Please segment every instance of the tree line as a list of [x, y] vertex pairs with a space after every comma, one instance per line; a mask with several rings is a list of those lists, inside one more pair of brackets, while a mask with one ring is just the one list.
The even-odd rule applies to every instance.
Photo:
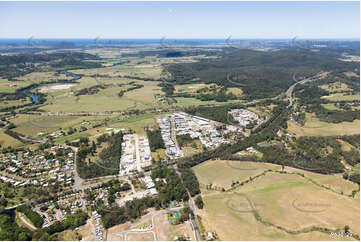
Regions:
[[80, 147], [77, 153], [77, 168], [79, 175], [83, 178], [92, 178], [102, 176], [113, 175], [118, 174], [119, 170], [119, 161], [121, 157], [122, 151], [121, 145], [123, 141], [123, 134], [120, 132], [116, 134], [113, 133], [111, 136], [107, 136], [106, 141], [109, 145], [107, 147], [102, 149], [99, 154], [99, 158], [94, 162], [88, 162], [88, 165], [86, 159], [90, 154], [94, 154], [96, 150], [96, 145], [93, 141], [91, 146], [87, 143], [83, 143]]
[[154, 152], [158, 149], [165, 148], [163, 140], [161, 135], [161, 131], [159, 129], [155, 129], [153, 130], [147, 129], [146, 131], [147, 137], [149, 141], [151, 151]]

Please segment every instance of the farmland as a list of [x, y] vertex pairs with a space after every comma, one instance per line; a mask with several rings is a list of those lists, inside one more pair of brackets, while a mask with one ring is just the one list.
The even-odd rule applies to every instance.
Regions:
[[212, 183], [212, 186], [228, 189], [231, 187], [232, 181], [245, 180], [252, 176], [256, 175], [270, 168], [277, 169], [281, 167], [265, 163], [244, 162], [234, 161], [217, 160], [213, 160], [202, 163], [194, 168], [198, 179], [202, 186], [205, 186]]
[[356, 134], [360, 133], [360, 120], [355, 120], [352, 122], [330, 123], [320, 121], [318, 118], [311, 114], [306, 113], [306, 122], [304, 126], [300, 126], [292, 122], [288, 121], [288, 129], [291, 133], [296, 135], [297, 137], [302, 136], [324, 136], [341, 135], [345, 135]]
[[[34, 200], [34, 209], [49, 216], [41, 233], [52, 229], [49, 239], [74, 240], [150, 241], [155, 240], [353, 240], [360, 234], [359, 147], [359, 135], [360, 131], [359, 110], [359, 87], [355, 79], [359, 72], [356, 65], [339, 61], [329, 52], [303, 52], [301, 59], [295, 50], [260, 51], [209, 46], [193, 49], [183, 47], [178, 50], [143, 45], [132, 48], [89, 45], [72, 51], [55, 49], [50, 55], [19, 55], [8, 59], [1, 55], [14, 68], [0, 72], [1, 126], [0, 134], [2, 194], [0, 208]], [[76, 219], [74, 215], [80, 209], [88, 213], [75, 228], [67, 221], [62, 228], [55, 228], [54, 220]], [[354, 237], [332, 237], [331, 232], [343, 232], [349, 228]], [[23, 70], [23, 60], [28, 61], [29, 66]], [[328, 74], [319, 79], [317, 73]], [[348, 70], [354, 74], [341, 74]], [[32, 233], [28, 238], [37, 239]]]
[[[359, 234], [360, 219], [354, 214], [359, 214], [359, 197], [352, 198], [324, 188], [320, 185], [329, 186], [336, 190], [345, 194], [350, 194], [351, 190], [358, 189], [357, 185], [343, 180], [337, 176], [329, 175], [322, 175], [286, 167], [284, 173], [272, 171], [260, 176], [241, 186], [236, 187], [230, 191], [224, 192], [202, 188], [203, 199], [205, 203], [205, 214], [202, 219], [207, 230], [216, 231], [221, 240], [271, 240], [276, 238], [280, 240], [333, 240], [329, 233], [308, 230], [313, 226], [331, 229], [342, 229], [347, 223], [353, 232]], [[254, 171], [237, 170], [239, 174], [239, 180], [245, 180], [254, 175]], [[206, 162], [210, 170], [213, 165], [214, 172], [219, 171], [219, 163], [223, 161]], [[194, 169], [201, 182], [205, 172], [198, 167]], [[216, 185], [218, 177], [210, 177], [208, 181]], [[227, 171], [227, 175], [236, 177], [235, 172]], [[279, 166], [270, 165], [269, 168], [278, 170]], [[337, 240], [351, 240], [351, 238], [337, 238]], [[258, 168], [267, 169], [261, 163]], [[217, 174], [225, 176], [225, 170]], [[307, 178], [313, 179], [318, 186]], [[297, 172], [305, 174], [301, 177]], [[292, 233], [286, 231], [299, 231]]]

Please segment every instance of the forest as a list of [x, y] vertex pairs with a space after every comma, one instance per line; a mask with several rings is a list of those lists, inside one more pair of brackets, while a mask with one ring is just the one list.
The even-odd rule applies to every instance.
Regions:
[[28, 205], [24, 204], [16, 208], [16, 211], [23, 213], [36, 227], [41, 228], [43, 224], [44, 221], [42, 217], [36, 212], [31, 209]]
[[77, 167], [80, 177], [85, 178], [92, 178], [102, 176], [118, 174], [119, 170], [119, 162], [122, 152], [121, 145], [123, 141], [123, 134], [120, 132], [116, 134], [113, 133], [111, 136], [104, 136], [104, 142], [108, 143], [107, 147], [102, 149], [99, 153], [99, 159], [95, 162], [87, 162], [86, 158], [90, 155], [94, 155], [96, 149], [96, 145], [94, 142], [90, 146], [88, 142], [83, 142], [80, 147], [77, 154]]
[[161, 205], [160, 200], [156, 197], [145, 197], [141, 199], [135, 199], [131, 201], [127, 201], [125, 205], [121, 207], [107, 207], [98, 209], [98, 213], [102, 216], [102, 221], [105, 228], [109, 228], [115, 225], [121, 224], [129, 221], [134, 220], [133, 221], [142, 216], [145, 215], [145, 210], [151, 207], [155, 207], [159, 209]]
[[31, 235], [23, 228], [19, 227], [17, 223], [15, 222], [15, 218], [14, 211], [8, 211], [6, 212], [4, 211], [0, 213], [0, 240], [3, 241], [24, 241], [31, 240]]
[[192, 169], [188, 168], [182, 168], [184, 169], [180, 169], [181, 175], [181, 177], [183, 181], [184, 186], [188, 189], [189, 192], [192, 197], [200, 193], [199, 183], [196, 176], [193, 171]]
[[329, 110], [320, 105], [323, 104], [330, 103], [325, 99], [320, 98], [323, 96], [328, 96], [330, 93], [318, 87], [316, 83], [310, 83], [306, 85], [300, 85], [295, 88], [295, 95], [300, 106], [306, 106], [306, 112], [311, 113], [315, 113], [318, 118], [322, 121], [327, 122], [337, 123], [344, 122], [352, 122], [353, 120], [360, 119], [360, 114], [359, 110]]
[[[156, 189], [159, 193], [159, 197], [164, 205], [168, 204], [172, 201], [187, 201], [189, 198], [185, 188], [181, 180], [174, 169], [170, 168], [158, 167], [152, 170], [151, 176], [155, 184]], [[163, 180], [161, 179], [165, 179], [165, 183]]]
[[85, 61], [90, 59], [94, 60], [99, 59], [97, 56], [85, 53], [79, 52], [66, 52], [62, 53], [53, 53], [39, 54], [29, 53], [10, 55], [0, 55], [0, 77], [7, 79], [12, 79], [16, 77], [22, 76], [36, 71], [41, 71], [41, 65], [35, 65], [38, 63], [52, 63], [49, 65], [55, 68], [70, 69], [95, 68], [102, 66], [100, 64], [93, 62]]
[[146, 131], [147, 137], [149, 141], [151, 151], [154, 152], [158, 149], [165, 148], [163, 140], [161, 135], [161, 131], [158, 129], [153, 130], [147, 129]]
[[222, 51], [219, 55], [220, 57], [216, 59], [203, 59], [198, 62], [188, 63], [179, 63], [165, 64], [164, 67], [170, 73], [176, 84], [186, 84], [195, 82], [214, 83], [226, 87], [242, 87], [244, 94], [248, 99], [273, 97], [284, 91], [294, 82], [293, 77], [295, 73], [300, 76], [310, 76], [320, 71], [325, 71], [330, 70], [334, 71], [359, 68], [356, 63], [348, 63], [340, 61], [336, 55], [325, 52], [318, 53], [305, 50], [282, 50], [274, 52], [263, 52], [243, 49], [245, 50]]

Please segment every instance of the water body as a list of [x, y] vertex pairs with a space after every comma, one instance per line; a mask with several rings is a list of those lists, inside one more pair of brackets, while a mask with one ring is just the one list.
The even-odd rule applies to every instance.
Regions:
[[[30, 92], [28, 91], [34, 87], [30, 87], [25, 89], [24, 88], [23, 92], [25, 95], [31, 98], [33, 104], [35, 105], [39, 104], [39, 96], [36, 94]], [[64, 74], [68, 76], [72, 76], [73, 78], [67, 82], [75, 82], [81, 78], [81, 76], [74, 73], [69, 72], [66, 70], [62, 70], [58, 73]]]
[[28, 92], [28, 90], [24, 90], [24, 94], [30, 97], [32, 101], [33, 104], [35, 105], [39, 104], [39, 99], [38, 95], [31, 93]]
[[65, 70], [61, 70], [63, 71], [59, 71], [59, 73], [64, 74], [67, 76], [71, 76], [74, 78], [70, 80], [67, 82], [74, 82], [80, 79], [82, 77], [74, 73], [69, 72]]

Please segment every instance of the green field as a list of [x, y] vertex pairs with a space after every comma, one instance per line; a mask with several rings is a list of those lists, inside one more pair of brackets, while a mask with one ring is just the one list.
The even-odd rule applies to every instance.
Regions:
[[360, 100], [360, 94], [351, 95], [347, 95], [343, 93], [337, 93], [333, 94], [330, 94], [332, 95], [321, 97], [323, 98], [330, 101], [349, 101]]
[[343, 109], [339, 109], [341, 108], [336, 107], [334, 103], [328, 103], [326, 104], [322, 104], [320, 105], [327, 109], [332, 111], [333, 110], [339, 110], [339, 111]]
[[347, 91], [351, 90], [348, 86], [347, 84], [339, 82], [333, 82], [335, 83], [326, 84], [319, 86], [321, 88], [329, 92], [338, 92]]
[[23, 143], [16, 139], [4, 133], [3, 130], [0, 130], [0, 146], [5, 148], [6, 147], [10, 147], [8, 146], [15, 147], [22, 146], [23, 144]]
[[79, 133], [72, 135], [67, 136], [65, 137], [61, 137], [57, 139], [56, 138], [56, 143], [64, 143], [68, 141], [70, 142], [73, 141], [81, 139], [79, 138], [84, 138], [92, 136], [88, 133], [86, 133], [82, 132], [84, 133]]
[[36, 137], [40, 131], [41, 132], [50, 133], [62, 129], [66, 132], [70, 126], [73, 128], [80, 127], [81, 122], [86, 121], [97, 120], [98, 117], [74, 116], [56, 116], [40, 115], [36, 115], [18, 114], [17, 117], [11, 120], [16, 126], [13, 130], [27, 136], [31, 136]]

